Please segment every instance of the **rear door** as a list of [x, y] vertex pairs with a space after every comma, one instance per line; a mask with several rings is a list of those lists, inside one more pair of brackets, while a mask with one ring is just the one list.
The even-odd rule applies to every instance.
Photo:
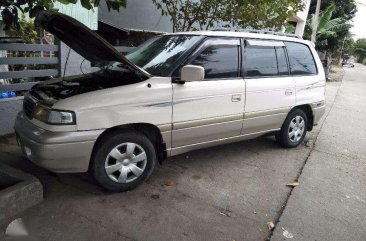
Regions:
[[205, 77], [203, 81], [187, 82], [183, 84], [173, 83], [173, 126], [172, 141], [173, 149], [184, 146], [188, 146], [229, 137], [240, 135], [242, 127], [245, 96], [245, 84], [244, 80], [240, 75], [241, 55], [239, 38], [208, 38], [204, 42], [192, 55], [185, 64], [199, 65], [205, 67]]
[[295, 82], [293, 78], [290, 74], [288, 62], [286, 53], [285, 44], [281, 41], [246, 40], [244, 51], [244, 67], [246, 86], [246, 98], [244, 119], [243, 134], [255, 133], [280, 129], [289, 111], [295, 104], [296, 99], [295, 94]]

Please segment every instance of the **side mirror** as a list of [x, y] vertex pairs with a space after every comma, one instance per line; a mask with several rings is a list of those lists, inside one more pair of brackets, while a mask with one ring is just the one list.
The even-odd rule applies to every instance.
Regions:
[[204, 79], [205, 71], [203, 67], [202, 66], [190, 65], [185, 65], [187, 66], [183, 66], [181, 70], [181, 81], [189, 82], [196, 81], [200, 81]]

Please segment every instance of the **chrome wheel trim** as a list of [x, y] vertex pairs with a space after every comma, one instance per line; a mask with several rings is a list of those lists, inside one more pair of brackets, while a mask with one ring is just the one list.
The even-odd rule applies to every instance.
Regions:
[[291, 121], [288, 130], [288, 137], [291, 142], [295, 143], [300, 141], [304, 134], [305, 130], [305, 121], [303, 117], [301, 116], [295, 116]]
[[147, 156], [145, 150], [139, 145], [135, 143], [127, 142], [118, 145], [112, 149], [108, 155], [105, 160], [105, 169], [106, 173], [111, 180], [117, 183], [128, 183], [133, 181], [140, 177], [143, 173], [146, 168], [147, 160]]

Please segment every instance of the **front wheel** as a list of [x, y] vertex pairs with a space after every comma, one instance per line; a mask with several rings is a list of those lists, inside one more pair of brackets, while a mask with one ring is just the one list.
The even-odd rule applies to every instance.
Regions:
[[150, 140], [144, 135], [138, 132], [132, 131], [128, 131], [124, 132], [112, 133], [104, 137], [99, 143], [91, 161], [91, 172], [96, 181], [103, 187], [109, 191], [118, 192], [130, 190], [136, 187], [147, 179], [151, 174], [155, 166], [156, 160], [156, 154], [154, 146]]
[[276, 136], [276, 139], [279, 144], [284, 147], [288, 148], [292, 148], [296, 147], [301, 144], [305, 137], [307, 132], [308, 120], [306, 113], [303, 110], [299, 109], [294, 109], [294, 110], [290, 112], [285, 121], [280, 131]]

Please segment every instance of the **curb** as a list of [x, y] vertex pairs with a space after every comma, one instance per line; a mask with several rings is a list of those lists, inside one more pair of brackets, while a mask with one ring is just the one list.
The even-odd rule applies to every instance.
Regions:
[[42, 185], [38, 179], [29, 174], [25, 173], [21, 171], [0, 163], [0, 180], [2, 180], [0, 184], [0, 223], [8, 220], [23, 211], [39, 203], [43, 200], [43, 189]]

